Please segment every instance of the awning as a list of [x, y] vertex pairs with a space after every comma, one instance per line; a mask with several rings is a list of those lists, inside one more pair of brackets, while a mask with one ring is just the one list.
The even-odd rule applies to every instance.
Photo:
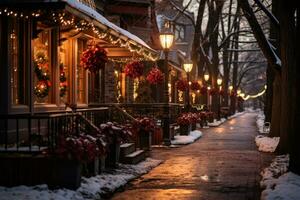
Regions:
[[145, 59], [155, 61], [158, 57], [158, 52], [153, 49], [148, 45], [141, 39], [133, 34], [127, 31], [112, 23], [99, 13], [93, 9], [76, 0], [26, 0], [22, 1], [18, 0], [1, 0], [0, 5], [1, 8], [0, 13], [5, 14], [5, 10], [11, 12], [10, 9], [14, 12], [14, 9], [19, 12], [22, 12], [22, 8], [27, 9], [38, 10], [42, 13], [49, 10], [53, 7], [59, 9], [63, 7], [67, 11], [84, 20], [84, 24], [94, 31], [95, 35], [96, 35], [103, 40], [108, 40], [117, 46], [121, 48], [125, 48], [134, 53], [145, 58]]

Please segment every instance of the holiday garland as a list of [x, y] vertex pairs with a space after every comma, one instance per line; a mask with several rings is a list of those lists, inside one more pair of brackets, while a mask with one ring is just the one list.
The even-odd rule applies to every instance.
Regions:
[[48, 96], [51, 85], [50, 77], [49, 72], [49, 63], [44, 53], [40, 52], [38, 54], [37, 52], [36, 58], [34, 62], [34, 71], [38, 80], [35, 87], [34, 88], [34, 94], [39, 98], [43, 98], [47, 96]]
[[200, 89], [200, 94], [202, 95], [206, 95], [208, 90], [206, 86], [202, 86]]
[[149, 83], [152, 84], [156, 84], [161, 83], [164, 79], [164, 75], [157, 67], [153, 67], [150, 71], [146, 78]]
[[66, 95], [67, 87], [67, 80], [63, 67], [64, 69], [63, 64], [62, 62], [60, 65], [60, 83], [59, 87], [60, 91], [60, 97], [64, 97]]
[[138, 77], [142, 76], [144, 67], [143, 63], [139, 61], [135, 61], [131, 62], [127, 64], [126, 65], [124, 69], [124, 71], [125, 75], [129, 77], [134, 79], [135, 78], [140, 78]]
[[97, 45], [92, 45], [82, 53], [81, 58], [81, 66], [84, 67], [85, 70], [88, 70], [93, 73], [98, 71], [104, 67], [108, 60], [107, 53], [103, 48], [96, 44]]

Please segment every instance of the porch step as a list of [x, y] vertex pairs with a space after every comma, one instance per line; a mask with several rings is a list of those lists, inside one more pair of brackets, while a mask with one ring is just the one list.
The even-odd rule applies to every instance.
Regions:
[[120, 147], [120, 161], [122, 162], [124, 160], [125, 156], [126, 156], [132, 153], [136, 150], [135, 145], [135, 143], [123, 143], [125, 144], [121, 144]]
[[134, 152], [132, 152], [132, 153], [125, 156], [122, 162], [122, 163], [127, 164], [136, 164], [140, 162], [146, 158], [146, 152], [143, 150], [138, 150]]

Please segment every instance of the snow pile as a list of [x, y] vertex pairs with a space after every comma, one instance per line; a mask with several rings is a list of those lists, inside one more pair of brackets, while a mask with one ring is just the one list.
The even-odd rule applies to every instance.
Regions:
[[215, 122], [209, 123], [208, 122], [208, 126], [211, 127], [216, 127], [220, 125], [226, 121], [226, 119], [225, 118], [221, 118], [220, 122], [219, 120], [218, 122], [215, 118], [214, 121]]
[[246, 112], [239, 112], [235, 113], [235, 114], [228, 117], [228, 119], [230, 119], [235, 118], [244, 114]]
[[262, 176], [261, 187], [264, 189], [261, 194], [261, 200], [274, 200], [278, 199], [283, 200], [300, 200], [300, 176], [297, 175], [291, 172], [286, 173], [288, 168], [289, 156], [287, 155], [283, 155], [281, 156], [277, 156], [273, 161], [269, 167], [263, 170], [261, 174]]
[[259, 135], [255, 137], [255, 141], [259, 151], [266, 152], [273, 152], [275, 151], [278, 144], [280, 140], [280, 138], [278, 137], [269, 137], [261, 135]]
[[136, 165], [125, 165], [121, 164], [119, 168], [115, 170], [111, 173], [105, 173], [89, 178], [83, 178], [80, 189], [79, 187], [76, 191], [65, 189], [49, 190], [47, 185], [40, 185], [28, 187], [29, 186], [21, 186], [9, 188], [4, 187], [0, 187], [0, 200], [24, 199], [33, 200], [47, 200], [51, 199], [60, 200], [76, 200], [95, 199], [99, 199], [112, 193], [119, 188], [125, 185], [126, 183], [135, 178], [150, 171], [153, 168], [159, 165], [163, 161], [148, 158], [144, 161]]
[[193, 130], [195, 131], [191, 131], [189, 135], [181, 135], [175, 136], [175, 139], [171, 141], [171, 144], [174, 145], [183, 145], [192, 143], [196, 140], [202, 136], [202, 132], [198, 130]]
[[263, 134], [265, 133], [263, 129], [264, 125], [265, 117], [263, 113], [264, 112], [258, 112], [257, 118], [256, 120], [256, 124], [258, 128], [259, 133]]

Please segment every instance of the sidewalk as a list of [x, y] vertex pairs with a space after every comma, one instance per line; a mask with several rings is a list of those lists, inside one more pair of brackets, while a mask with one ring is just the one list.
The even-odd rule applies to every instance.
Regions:
[[179, 148], [161, 149], [163, 148], [154, 149], [151, 154], [153, 158], [165, 160], [162, 164], [149, 173], [134, 181], [126, 188], [124, 192], [115, 194], [112, 199], [180, 199], [233, 200], [252, 200], [259, 199], [260, 195], [259, 184], [260, 178], [259, 174], [262, 168], [266, 167], [273, 156], [258, 152], [253, 138], [258, 134], [255, 122], [255, 113], [246, 113], [246, 114], [230, 120], [218, 127], [207, 129], [202, 129], [203, 135], [201, 139], [190, 145]]

